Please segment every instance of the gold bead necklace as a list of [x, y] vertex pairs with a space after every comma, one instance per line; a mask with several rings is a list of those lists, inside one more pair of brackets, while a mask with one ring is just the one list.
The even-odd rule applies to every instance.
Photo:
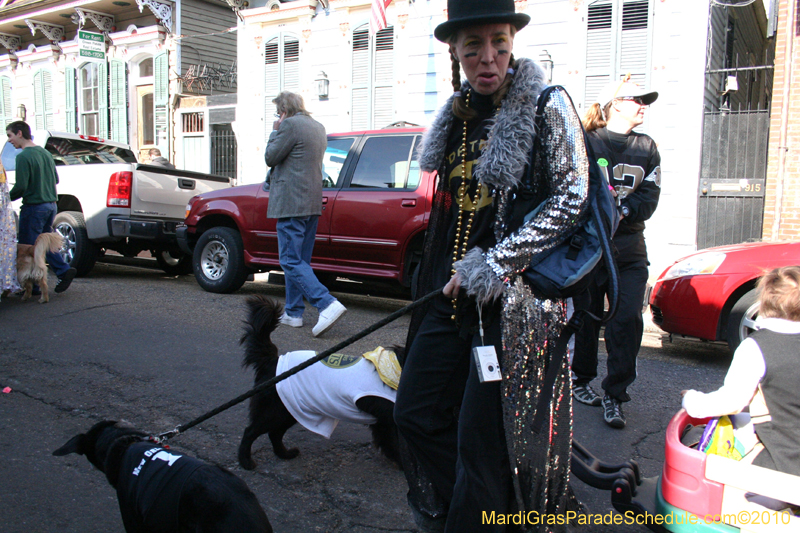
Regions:
[[[463, 124], [462, 145], [461, 182], [457, 195], [457, 201], [459, 208], [454, 246], [453, 251], [453, 265], [451, 269], [451, 275], [456, 275], [455, 263], [466, 254], [470, 232], [478, 206], [478, 202], [482, 188], [480, 184], [476, 184], [476, 189], [469, 216], [464, 230], [463, 241], [462, 240], [462, 225], [465, 200], [468, 199], [467, 190], [468, 186], [466, 178], [467, 136], [467, 121], [465, 120]], [[457, 299], [453, 297], [453, 305], [454, 313], [451, 317], [452, 321], [456, 319]], [[466, 103], [466, 107], [469, 108], [471, 91], [467, 93]]]

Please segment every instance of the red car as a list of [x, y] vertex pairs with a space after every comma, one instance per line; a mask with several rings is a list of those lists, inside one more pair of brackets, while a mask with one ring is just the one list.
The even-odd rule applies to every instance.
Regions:
[[[422, 241], [428, 222], [434, 191], [435, 174], [421, 172], [416, 157], [416, 149], [424, 130], [420, 128], [401, 128], [328, 135], [328, 145], [323, 162], [323, 192], [322, 207], [311, 265], [319, 275], [392, 279], [408, 286], [415, 266], [421, 257]], [[188, 205], [185, 224], [177, 229], [178, 244], [185, 253], [193, 253], [194, 274], [201, 287], [210, 292], [229, 293], [239, 289], [251, 273], [279, 269], [276, 219], [266, 218], [270, 186], [265, 182], [205, 193], [192, 198]]]
[[706, 249], [677, 261], [662, 273], [652, 290], [649, 302], [654, 323], [666, 332], [709, 340], [726, 341], [733, 351], [753, 329], [758, 307], [756, 298], [755, 283], [762, 274], [777, 267], [800, 265], [800, 242], [767, 243], [762, 242], [723, 246]]

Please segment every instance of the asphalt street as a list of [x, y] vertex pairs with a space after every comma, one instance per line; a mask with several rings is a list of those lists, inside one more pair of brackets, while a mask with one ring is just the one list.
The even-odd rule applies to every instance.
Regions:
[[[124, 420], [145, 431], [159, 433], [183, 424], [251, 388], [253, 375], [241, 368], [240, 338], [246, 296], [263, 293], [282, 300], [283, 286], [262, 281], [250, 282], [234, 295], [209, 294], [200, 289], [192, 276], [167, 277], [146, 260], [98, 265], [88, 277], [76, 279], [70, 289], [44, 305], [10, 296], [0, 303], [0, 389], [11, 390], [0, 395], [0, 530], [9, 533], [123, 532], [114, 490], [83, 456], [54, 457], [51, 452], [101, 419]], [[329, 441], [296, 426], [286, 434], [286, 445], [300, 447], [301, 456], [288, 462], [275, 457], [265, 437], [255, 444], [256, 471], [243, 471], [236, 462], [236, 449], [246, 422], [246, 407], [243, 403], [170, 440], [170, 446], [231, 470], [250, 486], [265, 509], [276, 532], [416, 532], [405, 502], [406, 485], [403, 475], [371, 447], [368, 428], [341, 423]], [[625, 406], [628, 428], [614, 431], [603, 423], [600, 408], [574, 405], [574, 436], [601, 459], [614, 462], [635, 459], [646, 477], [657, 475], [662, 467], [664, 428], [678, 408], [681, 389], [712, 390], [720, 385], [731, 358], [725, 346], [681, 339], [672, 343], [650, 326], [646, 334], [638, 369], [639, 377], [630, 391], [633, 401]], [[279, 328], [273, 339], [282, 351], [305, 349], [323, 351], [409, 303], [403, 292], [382, 286], [339, 282], [333, 286], [334, 294], [349, 308], [345, 318], [320, 339], [310, 335], [318, 313], [312, 308], [306, 309], [304, 329]], [[408, 320], [404, 317], [342, 351], [359, 355], [379, 345], [403, 344]], [[593, 513], [611, 513], [610, 494], [574, 481], [576, 493]], [[593, 533], [645, 531], [639, 525], [582, 528]], [[605, 360], [601, 355], [601, 378]]]

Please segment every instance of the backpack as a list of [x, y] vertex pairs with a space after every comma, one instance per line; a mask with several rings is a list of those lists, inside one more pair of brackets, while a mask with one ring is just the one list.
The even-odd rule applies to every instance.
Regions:
[[[554, 248], [533, 258], [529, 267], [523, 273], [524, 279], [535, 295], [550, 299], [562, 299], [576, 296], [588, 288], [597, 271], [605, 264], [614, 290], [609, 291], [609, 312], [605, 321], [615, 312], [617, 296], [616, 283], [618, 276], [613, 250], [612, 237], [618, 226], [619, 218], [615, 200], [610, 191], [610, 186], [601, 170], [585, 132], [581, 126], [589, 165], [588, 218], [570, 237]], [[539, 97], [535, 122], [537, 132], [542, 130], [544, 108], [552, 91], [561, 87], [553, 86], [545, 89]], [[532, 169], [534, 165], [534, 155], [538, 152], [540, 141], [537, 134], [528, 170], [526, 187], [532, 187]], [[545, 206], [543, 201], [534, 209], [525, 215], [523, 223], [534, 217]]]
[[[555, 382], [562, 366], [569, 339], [582, 328], [584, 318], [605, 323], [616, 313], [619, 294], [619, 275], [614, 256], [613, 235], [617, 228], [619, 219], [616, 203], [604, 174], [600, 169], [595, 155], [584, 130], [581, 126], [589, 167], [588, 216], [580, 227], [563, 242], [550, 250], [532, 258], [530, 266], [522, 273], [523, 280], [537, 297], [552, 299], [563, 299], [575, 296], [587, 290], [598, 270], [604, 266], [608, 274], [608, 293], [609, 309], [602, 317], [598, 317], [586, 310], [576, 310], [562, 331], [556, 344], [554, 358], [549, 362], [537, 403], [533, 432], [539, 433], [549, 418], [549, 404], [553, 395]], [[521, 186], [519, 206], [515, 204], [511, 220], [517, 219], [510, 227], [518, 226], [530, 220], [543, 208], [546, 198], [535, 198], [532, 192], [533, 188], [532, 174], [536, 155], [540, 150], [540, 137], [536, 135], [526, 175], [526, 181]], [[543, 130], [544, 110], [551, 93], [561, 86], [551, 86], [544, 89], [538, 99], [535, 123], [537, 132]]]

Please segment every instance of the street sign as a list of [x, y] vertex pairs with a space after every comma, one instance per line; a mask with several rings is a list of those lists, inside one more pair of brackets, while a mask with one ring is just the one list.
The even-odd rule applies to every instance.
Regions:
[[88, 32], [80, 30], [78, 33], [78, 52], [79, 58], [89, 61], [100, 62], [106, 61], [105, 43], [105, 39], [103, 34]]

